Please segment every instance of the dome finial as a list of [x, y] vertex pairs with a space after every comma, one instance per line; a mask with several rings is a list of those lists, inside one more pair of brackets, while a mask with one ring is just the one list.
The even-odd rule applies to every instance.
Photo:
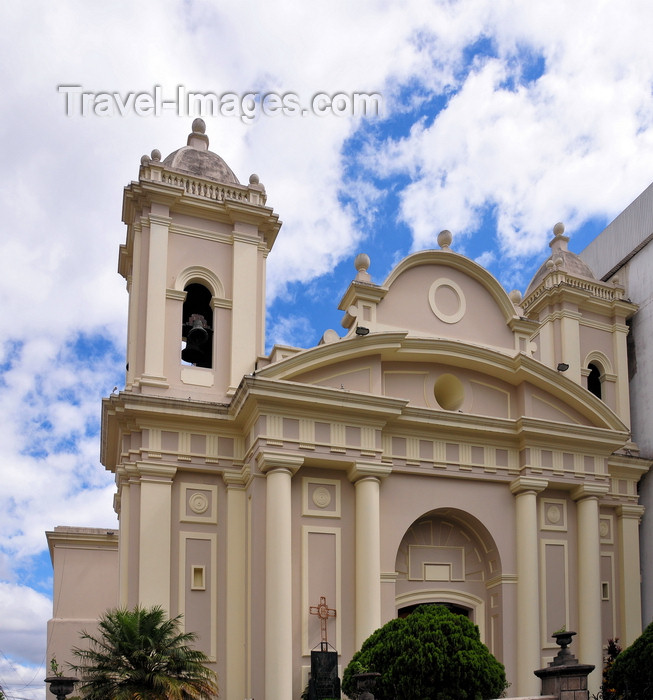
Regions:
[[552, 251], [552, 256], [556, 259], [556, 253], [567, 251], [567, 245], [569, 241], [569, 236], [564, 235], [565, 227], [562, 222], [559, 222], [554, 225], [553, 229], [554, 237], [549, 244]]
[[192, 132], [188, 137], [187, 142], [187, 146], [200, 151], [208, 151], [209, 140], [206, 134], [206, 125], [203, 119], [197, 118], [192, 121]]

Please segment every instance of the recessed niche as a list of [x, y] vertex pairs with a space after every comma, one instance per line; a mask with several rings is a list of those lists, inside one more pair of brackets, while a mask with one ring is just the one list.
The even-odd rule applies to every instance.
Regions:
[[459, 409], [463, 402], [465, 397], [463, 384], [456, 376], [447, 373], [440, 376], [436, 381], [434, 387], [434, 395], [437, 402], [443, 409], [452, 411]]
[[192, 566], [191, 573], [191, 590], [206, 590], [205, 577], [205, 566]]

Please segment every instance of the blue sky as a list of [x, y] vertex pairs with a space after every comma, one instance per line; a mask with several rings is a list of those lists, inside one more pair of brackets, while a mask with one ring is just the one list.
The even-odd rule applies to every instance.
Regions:
[[157, 147], [164, 156], [186, 143], [193, 115], [166, 108], [160, 115], [138, 116], [132, 108], [110, 116], [67, 114], [60, 85], [78, 85], [90, 93], [115, 93], [122, 99], [159, 88], [171, 96], [179, 87], [201, 93], [294, 93], [304, 105], [316, 94], [378, 93], [384, 98], [382, 115], [260, 116], [254, 120], [204, 115], [211, 149], [221, 154], [243, 183], [255, 171], [267, 188], [268, 202], [285, 222], [268, 262], [268, 349], [275, 343], [308, 346], [317, 343], [327, 327], [341, 331], [338, 301], [355, 274], [353, 260], [359, 251], [370, 255], [372, 280], [381, 284], [396, 263], [412, 251], [434, 247], [440, 229], [453, 231], [453, 249], [485, 264], [507, 290], [523, 290], [546, 255], [554, 223], [564, 220], [573, 250], [579, 251], [653, 180], [653, 45], [649, 36], [653, 15], [651, 0], [497, 0], [315, 1], [249, 0], [246, 8], [234, 0], [149, 0], [98, 4], [80, 0], [40, 1], [4, 4], [0, 10], [0, 132], [2, 139], [0, 326], [0, 682], [10, 698], [43, 698], [46, 621], [51, 615], [52, 574], [43, 533], [57, 525], [115, 526], [112, 478], [99, 463], [99, 400], [123, 384], [127, 294], [117, 270], [118, 247], [126, 236], [121, 217], [122, 188], [137, 176], [140, 157]]

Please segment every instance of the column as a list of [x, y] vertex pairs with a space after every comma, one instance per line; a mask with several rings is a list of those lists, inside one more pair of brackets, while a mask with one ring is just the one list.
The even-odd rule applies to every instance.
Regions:
[[[537, 494], [546, 488], [548, 481], [529, 477], [520, 477], [511, 483], [510, 488], [515, 497], [517, 568], [517, 627], [516, 634], [517, 656], [517, 671], [515, 695], [538, 695], [540, 691], [540, 682], [534, 674], [541, 664], [540, 602], [539, 581], [539, 547], [537, 517]], [[510, 635], [511, 631], [505, 630], [504, 637]]]
[[381, 559], [380, 512], [380, 479], [388, 475], [392, 468], [375, 463], [371, 464], [356, 463], [348, 472], [349, 479], [355, 484], [355, 577], [355, 645], [357, 650], [371, 633], [381, 626]]
[[618, 523], [617, 527], [619, 550], [620, 604], [621, 630], [619, 636], [624, 648], [632, 644], [642, 631], [640, 555], [639, 544], [639, 523], [644, 511], [644, 506], [632, 504], [622, 504], [616, 508]]
[[169, 614], [171, 610], [170, 599], [171, 575], [171, 521], [172, 487], [173, 478], [177, 467], [159, 464], [138, 463], [138, 471], [140, 479], [139, 569], [138, 573], [139, 589], [138, 603], [143, 606], [161, 605]]
[[227, 488], [226, 539], [226, 566], [228, 574], [226, 581], [226, 612], [225, 631], [228, 642], [225, 649], [226, 675], [224, 683], [224, 697], [238, 699], [247, 697], [246, 686], [247, 652], [246, 636], [247, 614], [247, 516], [247, 495], [242, 475], [225, 472], [222, 476]]
[[265, 452], [257, 456], [258, 467], [266, 476], [266, 578], [265, 611], [265, 694], [266, 700], [273, 700], [292, 697], [293, 649], [292, 622], [292, 554], [291, 479], [303, 461], [303, 457]]
[[608, 492], [608, 486], [601, 484], [583, 484], [572, 491], [571, 496], [577, 502], [578, 554], [578, 649], [577, 656], [581, 664], [593, 664], [597, 669], [589, 675], [588, 686], [591, 693], [598, 693], [600, 688], [603, 657], [602, 620], [601, 616], [599, 498]]
[[149, 245], [145, 326], [145, 358], [143, 376], [140, 383], [156, 386], [168, 386], [164, 374], [165, 319], [168, 231], [171, 220], [168, 215], [168, 206], [152, 204], [153, 211], [149, 216]]

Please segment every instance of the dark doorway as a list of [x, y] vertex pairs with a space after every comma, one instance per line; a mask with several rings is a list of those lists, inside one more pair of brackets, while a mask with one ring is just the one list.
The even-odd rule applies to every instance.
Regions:
[[447, 608], [451, 613], [463, 615], [468, 618], [470, 617], [470, 609], [461, 606], [446, 602], [431, 602], [427, 603], [422, 603], [406, 606], [398, 610], [398, 618], [404, 618], [411, 614], [414, 610], [423, 605], [439, 605]]

